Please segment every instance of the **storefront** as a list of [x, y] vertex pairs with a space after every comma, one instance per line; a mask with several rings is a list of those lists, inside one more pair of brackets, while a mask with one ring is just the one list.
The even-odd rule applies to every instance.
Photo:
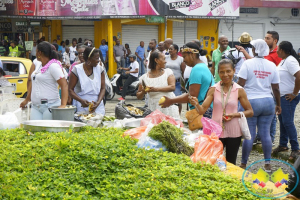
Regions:
[[[174, 42], [180, 47], [185, 43], [197, 38], [203, 43], [203, 48], [209, 51], [213, 50], [217, 46], [218, 28], [218, 20], [223, 18], [236, 19], [239, 15], [239, 0], [230, 1], [204, 0], [200, 2], [182, 1], [176, 0], [170, 3], [166, 0], [133, 0], [129, 1], [125, 0], [111, 1], [106, 0], [86, 1], [76, 4], [76, 0], [63, 1], [56, 3], [52, 1], [25, 1], [17, 0], [16, 3], [5, 2], [0, 10], [0, 18], [10, 18], [30, 20], [43, 20], [41, 27], [45, 39], [51, 42], [55, 39], [59, 42], [67, 40], [71, 41], [73, 38], [92, 39], [95, 46], [99, 47], [102, 39], [107, 39], [109, 46], [109, 65], [114, 67], [110, 67], [109, 74], [111, 76], [116, 73], [115, 64], [113, 61], [113, 35], [120, 39], [122, 45], [128, 43], [133, 52], [139, 45], [140, 41], [144, 41], [147, 48], [150, 39], [156, 39], [158, 42], [163, 41], [167, 38], [173, 38]], [[25, 39], [36, 39], [29, 36]], [[30, 33], [29, 29], [25, 32]], [[24, 8], [30, 8], [28, 11]], [[126, 3], [127, 6], [122, 6]]]
[[296, 37], [298, 32], [300, 33], [300, 21], [299, 9], [285, 8], [267, 8], [262, 7], [258, 8], [252, 8], [248, 9], [244, 8], [241, 8], [241, 12], [247, 12], [245, 13], [240, 13], [240, 17], [236, 20], [232, 20], [224, 19], [220, 20], [219, 35], [224, 35], [228, 37], [231, 47], [231, 40], [236, 44], [238, 43], [238, 39], [243, 32], [247, 32], [251, 35], [253, 39], [264, 39], [265, 35], [268, 31], [277, 31], [279, 34], [279, 43], [282, 41], [290, 41], [293, 45], [294, 49], [297, 50], [300, 48], [300, 40]]
[[94, 42], [94, 21], [84, 20], [62, 20], [62, 40], [64, 41], [69, 40], [71, 44], [71, 42], [73, 38], [82, 38], [82, 40], [87, 39], [93, 40]]

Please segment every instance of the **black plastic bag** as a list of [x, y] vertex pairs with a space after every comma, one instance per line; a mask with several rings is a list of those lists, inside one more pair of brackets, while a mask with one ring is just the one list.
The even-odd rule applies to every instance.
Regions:
[[[295, 171], [293, 171], [293, 172], [289, 174], [288, 188], [287, 186], [286, 191], [290, 192], [292, 190], [295, 188], [296, 189], [292, 192], [290, 193], [294, 196], [298, 198], [300, 198], [300, 181], [298, 184], [296, 188], [295, 187], [297, 183], [297, 177]], [[299, 177], [300, 175], [300, 157], [298, 157], [298, 158], [294, 164], [294, 168], [295, 168], [298, 174]]]
[[121, 101], [116, 105], [115, 110], [115, 115], [116, 119], [133, 118], [143, 118], [150, 114], [152, 112], [149, 108], [135, 107], [143, 111], [143, 115], [136, 115], [130, 112], [126, 109], [127, 106], [131, 106], [134, 107], [133, 105], [129, 104], [125, 104], [125, 101]]

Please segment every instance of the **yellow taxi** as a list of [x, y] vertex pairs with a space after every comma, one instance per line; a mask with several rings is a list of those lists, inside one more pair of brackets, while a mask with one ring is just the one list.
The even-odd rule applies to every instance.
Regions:
[[30, 70], [31, 64], [32, 66], [32, 61], [28, 59], [24, 58], [14, 57], [5, 57], [1, 56], [0, 59], [2, 61], [3, 65], [3, 69], [6, 74], [6, 76], [5, 76], [11, 84], [15, 86], [16, 90], [15, 89], [15, 94], [17, 97], [21, 97], [25, 98], [27, 95], [27, 88], [28, 74]]

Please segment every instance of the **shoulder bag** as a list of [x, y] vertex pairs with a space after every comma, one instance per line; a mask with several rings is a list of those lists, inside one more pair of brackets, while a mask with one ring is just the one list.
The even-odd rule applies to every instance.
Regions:
[[[201, 117], [202, 119], [203, 115], [200, 115], [198, 111], [197, 107], [194, 107], [196, 108], [189, 111], [187, 111], [185, 116], [188, 121], [189, 128], [192, 132], [194, 130], [203, 128], [202, 122], [201, 121]], [[212, 84], [212, 79], [209, 87], [207, 91], [204, 99], [205, 99], [208, 91]], [[199, 102], [201, 102], [205, 101], [203, 100], [201, 101]]]

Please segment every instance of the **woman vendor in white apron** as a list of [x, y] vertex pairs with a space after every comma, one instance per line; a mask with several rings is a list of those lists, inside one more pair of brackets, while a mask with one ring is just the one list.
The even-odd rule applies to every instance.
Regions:
[[[85, 62], [74, 66], [71, 73], [69, 77], [69, 93], [73, 101], [73, 105], [77, 107], [77, 112], [93, 113], [105, 115], [105, 109], [104, 105], [103, 100], [105, 93], [105, 76], [101, 67], [99, 64], [99, 56], [100, 58], [99, 50], [94, 48], [89, 47], [84, 50], [83, 55]], [[89, 104], [93, 103], [90, 111], [89, 109]]]

